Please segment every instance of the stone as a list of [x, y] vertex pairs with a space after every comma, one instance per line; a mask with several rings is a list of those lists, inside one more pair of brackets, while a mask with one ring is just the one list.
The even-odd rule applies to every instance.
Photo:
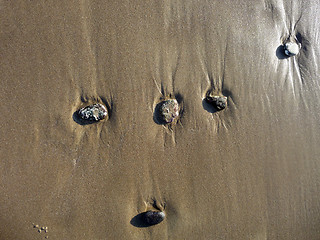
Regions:
[[108, 113], [107, 108], [103, 105], [98, 103], [96, 104], [90, 105], [83, 108], [82, 108], [77, 112], [80, 119], [85, 121], [96, 122], [97, 122], [107, 117]]
[[294, 56], [298, 54], [300, 50], [300, 45], [295, 42], [289, 42], [285, 43], [284, 47], [284, 51], [287, 56]]
[[164, 212], [154, 211], [149, 211], [145, 212], [144, 218], [145, 222], [149, 225], [153, 225], [158, 224], [163, 221], [165, 217], [165, 213]]
[[170, 99], [162, 102], [159, 110], [163, 121], [166, 123], [170, 123], [174, 121], [179, 115], [179, 105], [176, 99]]
[[212, 105], [218, 110], [220, 111], [221, 110], [225, 109], [227, 105], [227, 97], [223, 96], [207, 96], [206, 99], [207, 102]]

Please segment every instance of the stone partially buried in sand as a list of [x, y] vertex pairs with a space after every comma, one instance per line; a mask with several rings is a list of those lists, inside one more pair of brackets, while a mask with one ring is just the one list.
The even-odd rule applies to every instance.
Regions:
[[284, 46], [284, 51], [287, 56], [294, 56], [298, 54], [300, 50], [300, 45], [295, 42], [287, 42]]
[[154, 211], [147, 211], [146, 213], [145, 211], [144, 218], [145, 222], [149, 225], [153, 225], [158, 224], [163, 221], [165, 217], [165, 213], [164, 212]]
[[207, 96], [206, 99], [206, 101], [219, 111], [225, 109], [227, 105], [227, 97], [223, 96]]
[[179, 115], [179, 105], [176, 99], [170, 99], [162, 102], [159, 110], [163, 121], [166, 123], [170, 123], [174, 121]]
[[108, 112], [105, 106], [101, 104], [97, 103], [97, 104], [90, 105], [80, 109], [79, 111], [78, 109], [78, 115], [81, 120], [92, 122], [97, 122], [101, 120], [106, 118], [108, 114]]

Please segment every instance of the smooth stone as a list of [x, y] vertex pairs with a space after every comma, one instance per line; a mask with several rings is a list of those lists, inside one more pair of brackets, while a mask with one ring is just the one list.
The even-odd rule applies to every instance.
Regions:
[[178, 117], [179, 115], [179, 105], [176, 99], [170, 99], [165, 101], [164, 101], [161, 103], [160, 112], [161, 115], [164, 122], [165, 121], [166, 123], [170, 123], [174, 121], [174, 119]]
[[97, 104], [90, 105], [79, 110], [78, 111], [78, 115], [82, 120], [89, 121], [97, 122], [105, 118], [108, 114], [108, 112], [105, 106], [101, 104], [97, 103]]
[[298, 54], [300, 50], [300, 46], [297, 43], [293, 42], [287, 42], [284, 46], [284, 51], [287, 56], [294, 56]]
[[221, 110], [225, 109], [227, 105], [227, 97], [223, 96], [207, 96], [206, 99], [206, 101], [212, 105], [218, 110], [220, 111]]
[[147, 211], [144, 216], [145, 222], [149, 225], [153, 225], [158, 224], [163, 221], [165, 217], [165, 213], [164, 212], [154, 211]]

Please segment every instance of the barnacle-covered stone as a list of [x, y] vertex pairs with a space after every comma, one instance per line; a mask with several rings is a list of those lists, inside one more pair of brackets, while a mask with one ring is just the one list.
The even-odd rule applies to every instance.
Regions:
[[170, 123], [174, 121], [179, 115], [179, 105], [176, 99], [170, 99], [162, 102], [159, 110], [163, 121], [166, 123]]
[[227, 97], [223, 96], [207, 96], [206, 99], [206, 101], [212, 105], [218, 110], [220, 111], [221, 110], [225, 109], [227, 105]]
[[87, 121], [91, 121], [96, 122], [101, 120], [107, 117], [108, 113], [108, 112], [105, 106], [101, 104], [97, 103], [97, 104], [90, 105], [80, 109], [79, 111], [78, 109], [78, 115], [82, 120]]
[[294, 56], [298, 54], [300, 50], [300, 45], [295, 42], [289, 42], [285, 43], [284, 47], [284, 51], [287, 56]]
[[144, 215], [144, 219], [146, 223], [146, 224], [150, 225], [154, 225], [159, 223], [163, 221], [165, 217], [165, 213], [164, 212], [156, 211], [147, 211], [147, 213], [146, 211]]

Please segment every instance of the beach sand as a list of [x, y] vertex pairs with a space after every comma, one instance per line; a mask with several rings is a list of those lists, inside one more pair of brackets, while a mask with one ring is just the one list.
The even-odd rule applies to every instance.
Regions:
[[[55, 1], [0, 1], [0, 77], [1, 81], [0, 176], [0, 239], [87, 239], [91, 240], [102, 239], [282, 239], [320, 239], [320, 86], [318, 77], [320, 57], [320, 6], [318, 1], [287, 1], [275, 0], [253, 1], [193, 1], [66, 1], [62, 4]], [[180, 118], [176, 123], [164, 125], [154, 120], [154, 111], [160, 100], [176, 97], [180, 105]], [[110, 118], [93, 124], [80, 124], [73, 118], [77, 109], [94, 103], [106, 104]], [[163, 222], [149, 227], [137, 225], [134, 221], [135, 216], [148, 210], [163, 210], [166, 216]], [[223, 111], [215, 111], [203, 100], [208, 93], [227, 96], [228, 106]], [[281, 47], [289, 37], [301, 43], [300, 54], [289, 58], [284, 56]], [[48, 227], [47, 231], [37, 232], [40, 227]]]

